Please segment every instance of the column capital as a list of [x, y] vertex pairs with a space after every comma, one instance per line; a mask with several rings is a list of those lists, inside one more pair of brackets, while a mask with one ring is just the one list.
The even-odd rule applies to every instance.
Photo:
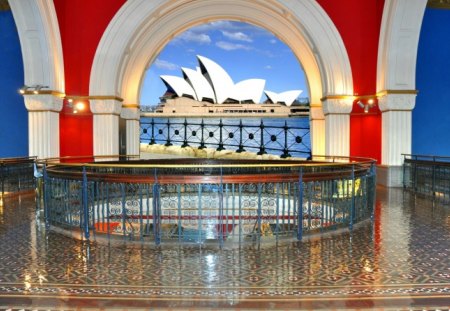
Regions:
[[112, 99], [91, 99], [90, 102], [90, 108], [93, 114], [97, 114], [120, 115], [122, 108], [122, 102], [118, 100]]
[[128, 120], [135, 120], [139, 121], [140, 119], [140, 108], [136, 106], [137, 107], [129, 107], [123, 106], [120, 114], [121, 118]]
[[39, 112], [46, 111], [61, 112], [63, 105], [63, 98], [49, 94], [37, 94], [39, 95], [31, 94], [27, 94], [22, 96], [24, 96], [25, 106], [29, 112]]
[[350, 114], [351, 111], [353, 106], [353, 98], [327, 98], [322, 103], [323, 107], [323, 111], [324, 115], [333, 114]]
[[310, 106], [310, 120], [324, 120], [325, 118], [322, 105], [320, 105], [315, 106]]
[[406, 93], [402, 94], [386, 94], [378, 97], [379, 108], [382, 112], [393, 111], [410, 111], [414, 109], [415, 105], [415, 99], [418, 94]]

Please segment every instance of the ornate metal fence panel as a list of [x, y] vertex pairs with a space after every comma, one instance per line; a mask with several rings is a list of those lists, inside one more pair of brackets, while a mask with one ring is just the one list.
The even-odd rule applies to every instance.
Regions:
[[175, 119], [160, 120], [152, 118], [153, 119], [141, 119], [141, 141], [150, 144], [161, 144], [166, 146], [177, 145], [182, 147], [213, 148], [219, 151], [224, 150], [232, 150], [238, 152], [250, 151], [260, 155], [268, 153], [278, 155], [284, 158], [293, 156], [307, 158], [311, 158], [310, 135], [309, 125], [301, 126], [289, 126], [286, 120], [283, 125], [273, 125], [268, 121], [260, 120], [259, 124], [245, 120], [224, 120], [220, 119], [216, 122], [203, 120], [197, 121], [184, 119], [183, 121]]
[[415, 155], [404, 155], [403, 174], [403, 181], [404, 189], [411, 191], [415, 193], [431, 197], [434, 199], [444, 202], [450, 202], [450, 157]]
[[235, 243], [274, 241], [284, 238], [302, 239], [302, 235], [344, 228], [352, 229], [353, 225], [373, 215], [375, 180], [374, 162], [324, 163], [311, 165], [301, 161], [251, 161], [239, 162], [192, 159], [178, 162], [158, 160], [150, 161], [135, 161], [86, 165], [48, 164], [44, 171], [44, 218], [47, 225], [60, 230], [77, 231], [81, 237], [88, 239], [105, 236], [111, 239], [146, 241], [158, 245], [172, 242], [181, 243], [212, 243], [220, 245]]
[[8, 158], [0, 159], [0, 193], [1, 197], [5, 196], [9, 194], [33, 190], [36, 186], [34, 175], [34, 169], [35, 157], [24, 157], [22, 158]]

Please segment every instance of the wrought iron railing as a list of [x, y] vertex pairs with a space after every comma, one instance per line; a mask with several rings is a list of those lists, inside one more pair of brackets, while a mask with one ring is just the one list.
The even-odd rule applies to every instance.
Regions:
[[0, 181], [1, 185], [0, 194], [2, 198], [6, 196], [32, 190], [36, 189], [35, 188], [34, 169], [35, 157], [18, 157], [16, 158], [6, 158], [0, 159]]
[[319, 162], [305, 161], [244, 161], [192, 159], [186, 160], [163, 160], [76, 164], [44, 163], [44, 220], [48, 227], [62, 229], [79, 232], [81, 237], [87, 239], [102, 236], [160, 244], [169, 242], [186, 243], [216, 243], [221, 246], [227, 243], [273, 241], [283, 238], [293, 238], [301, 240], [304, 234], [334, 230], [338, 228], [350, 228], [373, 215], [375, 180], [374, 161], [342, 158], [321, 158]]
[[145, 142], [151, 144], [162, 144], [166, 146], [179, 145], [184, 148], [189, 146], [201, 149], [208, 147], [213, 148], [219, 151], [227, 149], [232, 150], [238, 153], [246, 151], [256, 152], [259, 156], [267, 153], [279, 155], [282, 159], [293, 156], [305, 158], [311, 158], [310, 135], [310, 131], [309, 126], [299, 127], [289, 126], [285, 120], [284, 125], [267, 125], [262, 118], [259, 124], [246, 124], [241, 120], [234, 123], [227, 122], [226, 125], [221, 118], [218, 123], [206, 122], [202, 119], [200, 122], [184, 121], [175, 121], [168, 119], [165, 121], [156, 121], [153, 118], [149, 120], [141, 119], [140, 127], [141, 131], [140, 136], [141, 142]]
[[450, 157], [419, 155], [404, 154], [403, 173], [403, 188], [419, 194], [428, 196], [440, 201], [446, 202], [450, 202]]

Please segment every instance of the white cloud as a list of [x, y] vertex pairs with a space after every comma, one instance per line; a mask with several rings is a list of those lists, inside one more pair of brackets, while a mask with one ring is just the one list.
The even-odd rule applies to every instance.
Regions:
[[218, 41], [216, 44], [216, 46], [222, 49], [227, 51], [238, 50], [250, 50], [253, 48], [250, 46], [241, 44], [237, 44], [229, 42], [222, 41]]
[[271, 39], [269, 42], [272, 44], [276, 44], [277, 42], [277, 40], [275, 39]]
[[171, 71], [179, 69], [179, 66], [173, 63], [164, 60], [160, 60], [159, 58], [155, 60], [154, 64], [157, 68], [162, 69], [171, 70]]
[[253, 41], [249, 36], [242, 32], [236, 32], [222, 31], [222, 34], [229, 39], [238, 41], [251, 42]]
[[200, 44], [209, 44], [211, 43], [211, 39], [209, 35], [202, 32], [192, 31], [193, 30], [189, 30], [184, 32], [173, 40], [173, 41], [177, 41], [179, 40], [187, 42], [192, 42]]
[[270, 65], [266, 65], [264, 68], [268, 70], [272, 69], [272, 66]]

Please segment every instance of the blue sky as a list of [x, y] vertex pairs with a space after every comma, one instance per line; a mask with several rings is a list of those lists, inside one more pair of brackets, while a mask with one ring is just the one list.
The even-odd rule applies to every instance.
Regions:
[[[182, 77], [181, 67], [186, 67], [194, 69], [198, 66], [196, 55], [202, 55], [216, 62], [226, 70], [235, 83], [245, 79], [261, 78], [266, 80], [265, 90], [280, 92], [299, 89], [304, 91], [299, 97], [309, 97], [305, 79], [305, 75], [297, 59], [288, 46], [271, 33], [262, 28], [246, 23], [230, 21], [216, 21], [207, 24], [203, 24], [189, 29], [173, 39], [164, 48], [146, 72], [140, 100], [140, 105], [154, 105], [159, 102], [159, 98], [167, 89], [159, 77], [161, 75], [173, 75]], [[265, 95], [261, 95], [261, 101], [266, 100]]]

